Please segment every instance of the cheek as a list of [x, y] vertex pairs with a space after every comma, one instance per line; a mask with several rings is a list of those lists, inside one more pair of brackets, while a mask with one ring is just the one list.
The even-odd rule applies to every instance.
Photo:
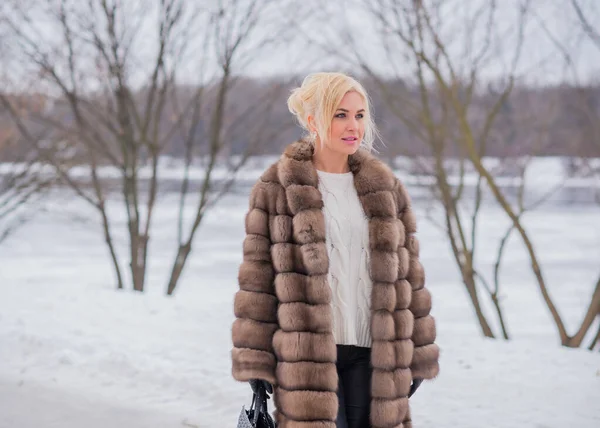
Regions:
[[362, 119], [359, 123], [359, 129], [358, 129], [361, 136], [364, 134], [365, 130], [365, 121], [363, 120]]
[[341, 138], [345, 128], [342, 121], [336, 120], [334, 120], [331, 125], [330, 132], [330, 134], [332, 139], [336, 139]]

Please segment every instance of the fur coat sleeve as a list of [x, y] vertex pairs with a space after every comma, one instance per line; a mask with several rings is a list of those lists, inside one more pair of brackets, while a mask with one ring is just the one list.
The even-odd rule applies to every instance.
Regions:
[[249, 209], [245, 218], [245, 226], [246, 236], [243, 243], [243, 261], [239, 269], [238, 277], [239, 287], [234, 299], [234, 312], [236, 317], [232, 329], [233, 348], [232, 353], [232, 374], [237, 381], [247, 381], [251, 379], [262, 379], [276, 385], [275, 375], [276, 361], [272, 344], [273, 336], [278, 327], [277, 322], [277, 301], [274, 288], [274, 270], [270, 253], [271, 243], [269, 225], [268, 200], [269, 202], [267, 183], [260, 181], [255, 184], [250, 194]]
[[[414, 349], [410, 367], [413, 378], [432, 379], [436, 377], [439, 371], [439, 347], [435, 344], [436, 334], [436, 326], [434, 318], [430, 315], [432, 304], [432, 297], [425, 285], [425, 274], [419, 258], [419, 242], [415, 235], [417, 230], [417, 222], [413, 211], [411, 207], [410, 198], [406, 190], [399, 180], [396, 180], [395, 191], [396, 202], [398, 210], [398, 219], [403, 226], [405, 237], [404, 244], [399, 246], [398, 250], [399, 256], [399, 270], [405, 270], [407, 283], [410, 287], [410, 303], [409, 308], [414, 317], [414, 322], [411, 339], [414, 345]], [[400, 272], [399, 278], [404, 277], [404, 273]], [[409, 263], [402, 263], [407, 259]]]

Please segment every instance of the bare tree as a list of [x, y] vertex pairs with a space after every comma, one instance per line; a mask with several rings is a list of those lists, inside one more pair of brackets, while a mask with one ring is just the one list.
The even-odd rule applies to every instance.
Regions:
[[[560, 125], [568, 130], [573, 153], [568, 171], [573, 174], [584, 177], [595, 177], [600, 179], [600, 166], [594, 164], [592, 159], [600, 157], [600, 111], [597, 106], [600, 95], [596, 81], [585, 81], [581, 77], [574, 57], [582, 45], [581, 41], [588, 40], [596, 54], [600, 55], [600, 35], [596, 25], [591, 24], [598, 20], [597, 12], [593, 12], [594, 3], [581, 0], [571, 0], [569, 3], [575, 14], [573, 31], [578, 42], [575, 46], [570, 46], [558, 37], [550, 27], [541, 22], [544, 33], [564, 60], [565, 67], [574, 83], [563, 91], [564, 109], [562, 116], [567, 119]], [[596, 320], [600, 317], [600, 275], [598, 275], [588, 306], [584, 313], [579, 327], [574, 335], [569, 335], [564, 331], [560, 331], [561, 341], [564, 346], [580, 347], [583, 341]], [[590, 343], [588, 349], [592, 350], [597, 344], [600, 339], [600, 323], [598, 331]], [[569, 17], [569, 4], [565, 6], [563, 17]], [[596, 203], [600, 204], [599, 191], [596, 190]], [[559, 329], [562, 321], [559, 316], [557, 324]]]
[[[114, 223], [109, 214], [108, 205], [115, 202], [116, 191], [127, 217], [129, 271], [134, 291], [143, 291], [146, 280], [149, 245], [160, 181], [159, 160], [174, 144], [186, 144], [186, 164], [181, 179], [177, 251], [167, 288], [168, 295], [174, 292], [192, 246], [193, 239], [206, 212], [228, 189], [261, 135], [247, 123], [251, 120], [248, 112], [234, 112], [228, 101], [229, 94], [235, 90], [237, 76], [259, 51], [276, 39], [276, 32], [268, 32], [269, 5], [264, 0], [196, 2], [189, 0], [162, 0], [154, 2], [124, 2], [113, 0], [88, 0], [84, 2], [58, 0], [28, 8], [16, 1], [10, 3], [9, 21], [21, 58], [20, 67], [38, 74], [37, 91], [45, 93], [54, 102], [53, 109], [30, 115], [29, 121], [23, 121], [8, 101], [4, 99], [20, 132], [37, 151], [40, 157], [52, 165], [65, 184], [97, 210], [119, 288], [124, 288], [126, 283], [115, 243]], [[201, 158], [204, 173], [191, 227], [185, 231], [183, 214], [189, 192], [189, 167], [193, 158]], [[224, 130], [235, 113], [235, 123], [245, 123], [248, 140], [245, 152], [236, 158], [230, 156], [230, 143]], [[67, 148], [73, 155], [68, 166], [46, 150], [48, 145]], [[68, 168], [75, 164], [85, 165], [90, 173], [87, 181], [75, 178]], [[267, 92], [254, 108], [267, 115], [271, 93]], [[215, 179], [217, 167], [225, 171], [225, 181]], [[40, 134], [46, 133], [45, 148], [40, 143]]]
[[[177, 240], [178, 250], [172, 268], [167, 290], [167, 294], [172, 294], [177, 284], [191, 250], [193, 238], [207, 210], [215, 204], [231, 187], [235, 174], [245, 163], [249, 155], [255, 153], [256, 145], [263, 141], [271, 140], [289, 126], [289, 122], [279, 127], [268, 127], [269, 110], [274, 107], [273, 101], [285, 86], [278, 84], [268, 90], [258, 99], [244, 106], [241, 111], [227, 113], [226, 107], [229, 94], [236, 89], [236, 79], [233, 73], [236, 68], [243, 69], [256, 52], [243, 52], [244, 44], [260, 24], [262, 2], [255, 0], [249, 3], [248, 9], [229, 6], [221, 4], [215, 24], [214, 39], [218, 54], [217, 61], [222, 74], [216, 87], [206, 149], [205, 174], [196, 211], [190, 230], [185, 237], [183, 230], [183, 221], [186, 198], [189, 190], [189, 169], [194, 151], [194, 136], [192, 131], [184, 136], [185, 152], [185, 169], [180, 191]], [[229, 177], [217, 191], [212, 191], [211, 175], [215, 169], [219, 155], [227, 149], [227, 143], [241, 134], [251, 136], [246, 150], [238, 161], [228, 165]], [[194, 126], [187, 129], [194, 131], [201, 112], [201, 107], [191, 112], [189, 119]], [[194, 96], [198, 98], [195, 104], [201, 106], [198, 102], [204, 90], [200, 89]]]
[[[594, 87], [584, 87], [579, 83], [578, 93], [579, 102], [577, 111], [582, 119], [582, 133], [585, 141], [592, 145], [592, 156], [600, 157], [600, 110], [598, 106], [599, 95], [598, 84]], [[577, 334], [572, 338], [573, 346], [579, 346], [595, 320], [600, 319], [600, 275], [599, 273], [589, 307], [585, 314], [580, 328]], [[570, 0], [583, 31], [596, 48], [596, 51], [600, 57], [600, 33], [597, 25], [591, 24], [598, 21], [597, 15], [595, 21], [583, 11], [580, 0]], [[587, 175], [600, 179], [600, 165], [590, 165], [586, 155], [580, 159], [585, 167]], [[600, 341], [600, 322], [597, 328], [598, 330], [587, 349], [593, 350]], [[600, 189], [596, 190], [596, 203], [600, 206]], [[568, 53], [562, 50], [567, 62], [571, 63]]]
[[[540, 291], [557, 328], [562, 345], [579, 347], [583, 338], [589, 327], [589, 318], [586, 314], [586, 319], [574, 336], [569, 336], [563, 321], [551, 297], [533, 244], [519, 217], [518, 213], [483, 162], [479, 144], [486, 139], [478, 138], [469, 121], [468, 112], [461, 100], [461, 95], [456, 89], [456, 80], [453, 76], [453, 67], [445, 48], [440, 42], [435, 26], [431, 24], [431, 20], [424, 14], [423, 21], [427, 29], [434, 34], [433, 39], [446, 67], [441, 68], [435, 57], [426, 57], [419, 52], [418, 53], [427, 69], [435, 75], [435, 80], [443, 92], [447, 96], [453, 112], [457, 116], [460, 133], [459, 144], [474, 167], [486, 183], [496, 200], [511, 220], [515, 229], [521, 238], [525, 246], [531, 262], [533, 272], [536, 277]], [[503, 91], [496, 106], [500, 107], [509, 94], [514, 81], [514, 76], [511, 72], [507, 86], [507, 90]], [[593, 297], [589, 308], [597, 307], [597, 298]], [[522, 7], [523, 12], [527, 10], [529, 5], [525, 2]], [[424, 8], [421, 4], [418, 9], [425, 13]], [[450, 79], [447, 78], [448, 74], [442, 71], [449, 70]]]
[[[488, 132], [500, 109], [507, 100], [513, 88], [516, 77], [515, 69], [522, 44], [517, 44], [517, 53], [512, 60], [509, 74], [503, 89], [499, 94], [497, 100], [485, 116], [482, 132], [478, 132], [468, 104], [464, 100], [470, 100], [474, 85], [469, 84], [465, 92], [461, 83], [464, 80], [438, 30], [439, 19], [431, 13], [435, 8], [428, 9], [422, 2], [413, 3], [413, 13], [415, 18], [414, 33], [409, 37], [402, 38], [414, 53], [417, 64], [432, 74], [436, 85], [441, 94], [439, 101], [443, 106], [448, 108], [454, 116], [458, 133], [456, 140], [458, 145], [486, 185], [500, 206], [510, 219], [515, 230], [521, 238], [526, 249], [543, 299], [554, 321], [563, 345], [578, 347], [589, 328], [598, 304], [598, 296], [594, 293], [584, 320], [577, 332], [572, 337], [567, 333], [565, 325], [549, 292], [537, 254], [529, 235], [522, 224], [518, 208], [513, 205], [489, 169], [484, 163], [482, 147], [487, 143]], [[522, 2], [518, 28], [518, 40], [522, 40], [524, 32], [524, 19], [528, 14], [529, 2]], [[426, 31], [432, 50], [426, 51], [425, 39], [421, 36]], [[477, 72], [476, 68], [471, 68], [470, 76], [476, 76]]]

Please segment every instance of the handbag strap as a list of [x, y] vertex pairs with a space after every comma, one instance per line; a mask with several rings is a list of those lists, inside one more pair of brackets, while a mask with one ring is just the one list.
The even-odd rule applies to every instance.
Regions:
[[253, 425], [256, 426], [260, 415], [261, 414], [267, 411], [267, 405], [265, 396], [265, 392], [263, 388], [259, 387], [257, 392], [253, 394], [252, 404], [251, 405], [251, 410], [254, 406], [253, 421]]

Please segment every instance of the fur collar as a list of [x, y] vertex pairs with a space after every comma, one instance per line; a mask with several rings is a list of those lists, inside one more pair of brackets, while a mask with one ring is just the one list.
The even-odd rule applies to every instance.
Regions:
[[[318, 189], [318, 176], [317, 171], [312, 161], [314, 150], [313, 144], [303, 138], [286, 147], [279, 162], [278, 175], [279, 182], [286, 188], [293, 185], [311, 186]], [[350, 156], [348, 161], [350, 170], [354, 175], [354, 182], [358, 195], [362, 196], [371, 193], [386, 191], [391, 192], [395, 186], [396, 178], [391, 169], [383, 162], [361, 147], [356, 153]]]

